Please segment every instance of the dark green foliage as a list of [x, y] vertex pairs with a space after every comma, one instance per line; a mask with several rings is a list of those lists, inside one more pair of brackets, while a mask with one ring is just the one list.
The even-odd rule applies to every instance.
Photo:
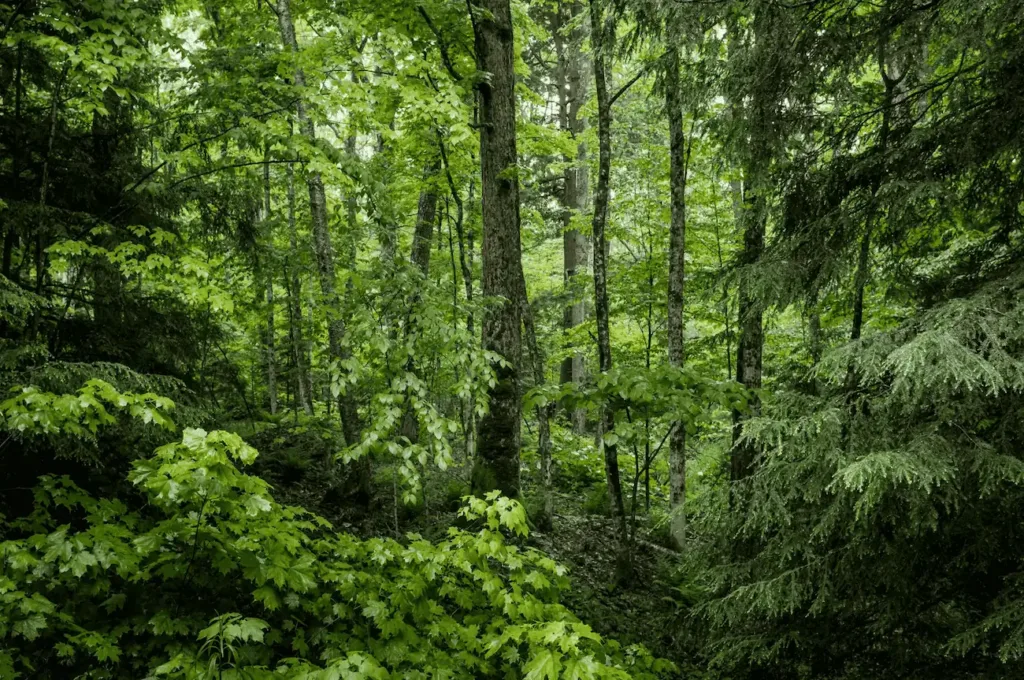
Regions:
[[[1024, 0], [528, 0], [511, 3], [511, 26], [489, 34], [505, 2], [232, 0], [196, 3], [34, 0], [0, 6], [0, 678], [505, 678], [512, 680], [668, 675], [719, 680], [1024, 680]], [[593, 634], [587, 625], [624, 643], [644, 642], [680, 669]], [[471, 489], [505, 489], [522, 500], [469, 498]], [[594, 208], [608, 252], [593, 252]], [[502, 85], [501, 130], [487, 118]], [[601, 112], [593, 91], [596, 61], [603, 83]], [[295, 36], [281, 37], [282, 10], [288, 10]], [[546, 553], [574, 566], [572, 583]]]
[[161, 447], [151, 459], [135, 461], [129, 479], [149, 503], [145, 512], [133, 512], [118, 498], [93, 499], [66, 477], [44, 477], [35, 492], [35, 512], [4, 527], [7, 540], [0, 544], [3, 571], [0, 577], [0, 665], [5, 677], [62, 677], [85, 674], [116, 678], [151, 677], [391, 677], [423, 672], [470, 678], [517, 672], [532, 677], [654, 677], [653, 670], [668, 668], [639, 652], [605, 642], [558, 604], [557, 593], [565, 586], [564, 569], [537, 552], [506, 543], [504, 531], [526, 535], [523, 507], [507, 499], [471, 500], [462, 514], [483, 524], [475, 535], [452, 529], [446, 540], [435, 545], [410, 534], [405, 544], [379, 539], [364, 541], [330, 531], [327, 521], [273, 501], [266, 483], [235, 467], [252, 463], [258, 454], [235, 434], [186, 429], [181, 441]]

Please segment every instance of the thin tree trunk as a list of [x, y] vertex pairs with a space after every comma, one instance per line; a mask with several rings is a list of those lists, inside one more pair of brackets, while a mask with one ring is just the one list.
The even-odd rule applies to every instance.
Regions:
[[504, 361], [492, 365], [495, 375], [494, 385], [489, 389], [489, 410], [480, 423], [477, 454], [472, 475], [472, 488], [477, 494], [496, 489], [508, 497], [518, 497], [520, 492], [520, 371], [521, 309], [517, 303], [521, 258], [515, 115], [513, 29], [510, 0], [473, 0], [471, 8], [477, 69], [491, 76], [477, 85], [481, 125], [480, 132], [483, 233], [483, 293], [485, 297], [505, 298], [503, 302], [488, 308], [483, 318], [482, 339], [485, 348], [502, 356]]
[[[599, 155], [597, 184], [594, 195], [594, 211], [593, 216], [595, 309], [598, 337], [599, 370], [603, 373], [609, 372], [612, 366], [607, 285], [607, 273], [608, 245], [606, 232], [610, 191], [611, 141], [611, 103], [608, 91], [605, 46], [605, 32], [599, 0], [590, 0], [590, 15], [593, 50], [593, 66], [598, 109], [598, 127]], [[609, 496], [619, 535], [619, 552], [618, 577], [623, 580], [632, 571], [616, 444], [606, 440], [607, 435], [614, 429], [616, 413], [613, 405], [609, 403], [602, 408], [599, 424], [599, 433], [603, 454]]]
[[819, 294], [816, 284], [814, 288], [809, 294], [806, 305], [808, 320], [808, 348], [814, 366], [820, 362], [822, 351], [821, 328], [821, 320], [819, 304]]
[[[321, 175], [317, 170], [308, 170], [306, 180], [310, 202], [311, 222], [318, 276], [324, 303], [327, 309], [329, 350], [332, 359], [340, 365], [349, 357], [343, 345], [345, 326], [341, 315], [340, 300], [336, 287], [336, 277], [334, 257], [328, 223], [325, 191]], [[349, 391], [344, 391], [338, 395], [338, 409], [343, 435], [347, 445], [352, 446], [359, 442], [361, 428], [356, 402]], [[277, 12], [282, 39], [286, 50], [294, 56], [299, 51], [290, 10], [290, 0], [277, 0]], [[362, 505], [370, 503], [372, 470], [369, 458], [365, 457], [354, 465], [358, 485], [356, 502]], [[305, 136], [310, 144], [315, 143], [315, 126], [307, 114], [305, 100], [300, 96], [297, 103], [297, 117], [301, 134]], [[301, 91], [305, 86], [305, 73], [297, 66], [294, 71], [294, 83]]]
[[[429, 184], [420, 192], [411, 255], [411, 261], [423, 275], [423, 280], [428, 281], [431, 250], [431, 242], [436, 212], [437, 195], [430, 183], [439, 168], [435, 160], [429, 164], [424, 173], [424, 180]], [[401, 434], [411, 443], [419, 443], [419, 420], [415, 410], [407, 405], [402, 419]], [[415, 374], [416, 368], [415, 357], [411, 353], [406, 362], [406, 372]], [[413, 335], [417, 332], [411, 313], [406, 334]], [[417, 289], [410, 301], [410, 310], [418, 304], [420, 296]]]
[[[49, 167], [56, 130], [60, 96], [71, 62], [64, 63], [52, 96], [49, 114], [49, 124], [46, 149], [43, 160], [40, 185], [39, 197], [40, 219], [45, 220], [43, 228], [38, 230], [35, 240], [35, 295], [42, 295], [45, 282], [46, 266], [46, 252], [43, 239], [43, 233], [48, 227], [49, 222], [44, 215], [47, 203], [49, 180]], [[29, 336], [34, 339], [37, 334], [41, 319], [41, 310], [37, 309], [33, 314]]]
[[309, 377], [310, 366], [308, 354], [305, 347], [303, 327], [304, 321], [302, 307], [302, 287], [299, 275], [296, 218], [293, 166], [290, 162], [287, 166], [287, 186], [289, 245], [289, 258], [287, 266], [289, 279], [288, 294], [291, 348], [295, 370], [295, 394], [300, 406], [308, 416], [313, 413], [311, 400], [312, 392]]
[[[23, 148], [22, 139], [22, 103], [23, 45], [19, 40], [17, 48], [16, 69], [14, 84], [15, 91], [14, 96], [14, 148], [12, 152], [12, 172], [13, 196], [20, 198], [21, 157]], [[2, 275], [8, 279], [12, 279], [12, 264], [13, 252], [18, 240], [18, 234], [13, 223], [10, 223], [5, 231], [2, 261]]]
[[[542, 504], [541, 516], [532, 518], [542, 530], [548, 530], [552, 527], [554, 511], [552, 489], [552, 473], [553, 467], [550, 429], [551, 405], [542, 405], [535, 408], [538, 425], [538, 455], [541, 466], [542, 484], [541, 488]], [[521, 269], [519, 302], [522, 307], [523, 325], [534, 374], [534, 387], [539, 388], [546, 384], [545, 371], [545, 359], [537, 341], [533, 310], [529, 302], [524, 275]]]
[[275, 331], [275, 303], [272, 279], [268, 276], [266, 291], [266, 298], [268, 311], [267, 318], [267, 336], [266, 340], [267, 368], [269, 406], [271, 414], [276, 414], [278, 408], [276, 374]]
[[[345, 326], [340, 316], [340, 300], [337, 293], [334, 257], [328, 225], [326, 199], [322, 177], [317, 170], [309, 170], [305, 176], [309, 195], [311, 220], [317, 269], [321, 290], [328, 313], [328, 328], [329, 348], [332, 358], [340, 362], [347, 358], [343, 345]], [[354, 445], [360, 440], [360, 427], [355, 400], [345, 392], [339, 396], [338, 403], [343, 433], [347, 444]], [[296, 56], [299, 50], [290, 10], [290, 0], [277, 0], [277, 12], [282, 39], [286, 50]], [[297, 103], [297, 115], [300, 131], [312, 145], [315, 141], [315, 130], [313, 122], [308, 116], [304, 99], [300, 96]], [[294, 71], [294, 83], [300, 90], [305, 87], [305, 73], [297, 66]], [[367, 485], [369, 480], [365, 480], [362, 484]]]
[[[278, 409], [276, 376], [275, 327], [275, 305], [273, 283], [273, 267], [267, 266], [266, 300], [268, 309], [266, 346], [267, 352], [267, 383], [269, 399], [269, 406], [271, 414], [276, 414]], [[265, 161], [263, 171], [263, 221], [268, 225], [271, 218], [271, 191], [269, 163]], [[273, 236], [271, 231], [267, 236], [272, 242]], [[265, 156], [269, 156], [269, 149]]]
[[[472, 231], [464, 230], [464, 205], [456, 187], [449, 167], [443, 143], [439, 146], [444, 165], [446, 178], [453, 198], [457, 206], [456, 230], [458, 241], [459, 263], [466, 295], [467, 304], [471, 306], [473, 301], [472, 257], [473, 251]], [[476, 445], [476, 411], [474, 398], [470, 397], [463, 405], [463, 423], [465, 435], [465, 450], [467, 455], [471, 460], [475, 457]], [[474, 317], [471, 309], [467, 314], [466, 325], [468, 334], [472, 337], [474, 333]], [[468, 194], [468, 199], [471, 203], [473, 199], [473, 185], [471, 181]], [[468, 236], [468, 261], [466, 241]]]
[[[725, 330], [726, 350], [725, 355], [727, 367], [726, 378], [730, 380], [733, 376], [732, 365], [732, 342], [731, 313], [729, 307], [729, 292], [728, 285], [724, 284], [722, 292], [722, 305], [723, 323]], [[715, 180], [712, 184], [713, 189], [712, 198], [712, 203], [714, 207], [714, 216], [716, 247], [719, 271], [724, 272], [725, 268], [721, 240], [717, 188], [719, 179], [716, 174]], [[738, 181], [735, 186], [730, 181], [730, 188], [733, 195], [733, 213], [735, 222], [738, 226], [741, 213], [740, 208], [741, 202], [736, 198], [740, 190]]]
[[[588, 180], [585, 143], [578, 140], [575, 157], [564, 156], [563, 161], [571, 164], [563, 172], [563, 190], [559, 197], [562, 209], [564, 286], [567, 294], [574, 300], [563, 311], [563, 329], [567, 333], [585, 322], [585, 301], [577, 298], [576, 276], [587, 269], [587, 238], [572, 226], [573, 216], [585, 209]], [[586, 89], [582, 66], [581, 49], [584, 32], [579, 28], [572, 30], [567, 41], [562, 35], [562, 8], [560, 4], [556, 14], [558, 18], [554, 32], [558, 65], [556, 70], [559, 99], [559, 116], [561, 129], [575, 139], [584, 129], [586, 122], [579, 117], [579, 111], [586, 97]], [[585, 367], [582, 353], [577, 351], [563, 360], [560, 372], [560, 380], [563, 384], [572, 382], [578, 385], [583, 382]], [[573, 430], [579, 435], [584, 431], [586, 423], [586, 410], [576, 407], [569, 414]], [[570, 18], [579, 10], [579, 4], [574, 1], [567, 4]]]
[[[686, 229], [686, 193], [688, 153], [687, 141], [683, 126], [683, 117], [679, 70], [679, 54], [674, 42], [670, 44], [665, 56], [665, 78], [666, 102], [670, 147], [670, 233], [667, 307], [668, 341], [668, 357], [670, 365], [682, 368], [685, 360], [684, 329]], [[676, 421], [671, 424], [669, 443], [669, 482], [671, 515], [670, 530], [672, 541], [679, 550], [683, 548], [685, 536], [686, 453], [686, 428], [684, 422]]]
[[[851, 340], [857, 340], [861, 337], [864, 317], [864, 300], [866, 284], [870, 274], [870, 257], [871, 243], [877, 210], [877, 196], [884, 172], [876, 172], [876, 178], [872, 183], [865, 224], [865, 230], [860, 243], [855, 280], [851, 335]], [[893, 77], [889, 74], [886, 59], [888, 36], [884, 36], [880, 41], [878, 49], [878, 64], [884, 87], [884, 94], [882, 108], [882, 119], [877, 149], [883, 165], [885, 165], [891, 125], [893, 101], [897, 85], [904, 80], [902, 76]]]

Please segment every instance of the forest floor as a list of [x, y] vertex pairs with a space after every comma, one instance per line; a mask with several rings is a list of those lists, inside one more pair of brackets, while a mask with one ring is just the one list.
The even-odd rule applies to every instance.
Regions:
[[530, 543], [570, 569], [572, 586], [564, 595], [564, 603], [584, 621], [598, 632], [626, 644], [642, 643], [658, 656], [682, 662], [676, 655], [679, 648], [674, 633], [678, 628], [679, 610], [672, 596], [674, 592], [667, 579], [675, 559], [672, 552], [652, 542], [644, 527], [640, 527], [632, 555], [633, 576], [624, 584], [617, 584], [615, 577], [617, 549], [615, 522], [606, 517], [587, 515], [557, 515], [551, 532], [533, 532]]
[[[671, 571], [677, 560], [671, 551], [655, 543], [655, 537], [642, 525], [638, 527], [632, 555], [632, 575], [624, 584], [616, 581], [617, 540], [614, 522], [606, 516], [588, 514], [567, 498], [565, 505], [569, 513], [556, 515], [549, 531], [531, 530], [527, 544], [540, 550], [568, 568], [572, 586], [563, 593], [563, 603], [594, 630], [625, 645], [642, 643], [654, 654], [685, 666], [687, 660], [678, 657], [682, 646], [677, 638], [680, 611], [671, 582]], [[351, 532], [364, 537], [385, 536], [400, 538], [408, 533], [417, 533], [432, 541], [443, 538], [448, 528], [456, 523], [456, 509], [460, 504], [455, 470], [446, 486], [436, 481], [426, 494], [431, 498], [428, 508], [395, 506], [392, 484], [379, 484], [366, 511], [353, 510], [359, 505], [339, 489], [352, 486], [345, 479], [323, 471], [321, 462], [328, 459], [321, 440], [311, 432], [296, 438], [294, 432], [284, 437], [257, 436], [257, 445], [265, 453], [255, 471], [273, 484], [275, 498], [285, 504], [302, 507], [329, 520], [336, 530]], [[292, 465], [289, 451], [301, 450], [310, 465]]]

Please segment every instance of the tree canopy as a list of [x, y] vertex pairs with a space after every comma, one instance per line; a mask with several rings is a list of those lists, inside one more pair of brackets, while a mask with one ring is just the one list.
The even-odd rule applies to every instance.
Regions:
[[657, 678], [837, 680], [1024, 678], [1024, 41], [1024, 1], [1004, 0], [9, 0], [0, 9], [0, 678]]

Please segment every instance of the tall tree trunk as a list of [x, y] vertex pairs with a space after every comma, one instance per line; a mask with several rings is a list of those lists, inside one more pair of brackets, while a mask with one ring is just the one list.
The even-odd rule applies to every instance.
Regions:
[[[273, 283], [274, 267], [267, 266], [266, 298], [268, 310], [267, 321], [266, 353], [267, 357], [267, 383], [269, 399], [269, 406], [271, 414], [276, 414], [278, 409], [276, 376], [275, 327], [275, 305]], [[265, 160], [263, 168], [263, 223], [269, 225], [271, 217], [271, 191], [269, 153], [269, 148], [265, 154]], [[273, 233], [268, 229], [267, 237], [272, 243]]]
[[[861, 337], [864, 317], [864, 303], [865, 289], [870, 273], [870, 257], [871, 243], [877, 211], [877, 196], [884, 174], [880, 169], [872, 183], [865, 224], [865, 230], [860, 243], [855, 280], [851, 335], [851, 340], [857, 340]], [[891, 75], [887, 57], [888, 35], [884, 35], [880, 40], [878, 48], [878, 66], [883, 83], [884, 91], [882, 107], [882, 118], [877, 146], [877, 151], [883, 168], [886, 162], [892, 118], [893, 103], [897, 86], [903, 82], [903, 75]]]
[[[687, 140], [684, 132], [678, 49], [671, 41], [665, 56], [665, 88], [670, 147], [670, 234], [667, 306], [668, 342], [668, 359], [671, 366], [682, 367], [685, 359], [684, 330], [686, 227], [686, 191], [688, 156]], [[673, 542], [679, 550], [683, 547], [685, 534], [686, 454], [686, 424], [676, 420], [671, 426], [669, 441], [669, 481], [671, 514], [670, 529]]]
[[480, 421], [477, 454], [472, 475], [472, 486], [475, 494], [497, 489], [506, 496], [518, 498], [520, 491], [520, 365], [521, 315], [518, 301], [521, 257], [515, 114], [513, 30], [510, 0], [472, 0], [471, 6], [477, 69], [491, 76], [477, 85], [481, 128], [480, 135], [483, 235], [483, 295], [505, 299], [486, 310], [482, 326], [482, 340], [484, 348], [502, 355], [504, 363], [494, 363], [495, 383], [489, 390], [489, 411]]
[[[424, 179], [429, 184], [420, 192], [411, 255], [411, 261], [423, 275], [424, 281], [428, 280], [431, 250], [431, 243], [436, 213], [437, 195], [431, 183], [438, 170], [438, 163], [434, 161], [429, 164], [424, 173]], [[415, 410], [407, 405], [401, 425], [401, 434], [411, 443], [419, 443], [419, 421]], [[416, 360], [411, 354], [406, 363], [406, 371], [413, 374], [416, 370]], [[411, 336], [417, 332], [411, 314], [407, 332]], [[410, 310], [419, 303], [419, 295], [416, 291], [410, 301]]]
[[[467, 304], [472, 305], [473, 299], [473, 286], [472, 265], [473, 247], [472, 232], [464, 229], [464, 205], [454, 181], [448, 162], [443, 141], [439, 147], [446, 178], [452, 198], [457, 205], [456, 228], [458, 247], [459, 267], [462, 275]], [[463, 424], [465, 435], [465, 449], [467, 457], [474, 459], [476, 448], [476, 411], [474, 398], [470, 397], [463, 405]], [[473, 311], [468, 311], [466, 323], [467, 331], [470, 336], [474, 336], [474, 320]], [[468, 193], [468, 201], [472, 203], [474, 186], [471, 180]], [[468, 248], [466, 242], [468, 236]]]
[[[45, 221], [38, 231], [35, 240], [35, 294], [40, 297], [43, 293], [46, 275], [46, 245], [44, 245], [44, 232], [50, 228], [50, 221], [45, 215], [47, 204], [49, 181], [49, 170], [56, 131], [61, 92], [71, 63], [66, 61], [62, 68], [51, 99], [49, 115], [49, 124], [47, 136], [47, 144], [43, 159], [40, 184], [39, 199], [40, 219]], [[33, 314], [29, 336], [34, 339], [37, 334], [41, 320], [41, 309], [37, 308]]]
[[[325, 191], [321, 175], [317, 170], [309, 170], [306, 174], [306, 181], [309, 194], [311, 221], [317, 269], [321, 290], [328, 313], [328, 333], [330, 354], [333, 359], [341, 361], [347, 358], [343, 346], [345, 327], [340, 315], [340, 300], [337, 293], [334, 257], [328, 223]], [[346, 393], [339, 396], [338, 404], [343, 433], [347, 444], [353, 445], [360, 440], [360, 427], [355, 400]], [[286, 50], [296, 57], [299, 51], [290, 9], [290, 0], [277, 0], [277, 12], [282, 40]], [[305, 136], [310, 144], [315, 143], [315, 130], [313, 122], [308, 116], [304, 99], [300, 96], [297, 103], [297, 117], [301, 134]], [[294, 83], [300, 90], [305, 87], [305, 74], [299, 66], [294, 69]]]
[[287, 188], [289, 243], [289, 255], [286, 274], [289, 278], [288, 295], [291, 349], [295, 370], [295, 393], [299, 405], [307, 415], [312, 415], [311, 388], [309, 381], [310, 367], [303, 337], [302, 287], [299, 275], [293, 164], [287, 163]]
[[[749, 133], [749, 148], [746, 154], [746, 165], [743, 170], [743, 188], [741, 216], [743, 231], [743, 249], [740, 262], [746, 267], [740, 279], [738, 298], [738, 319], [739, 339], [737, 349], [736, 380], [748, 389], [757, 390], [762, 386], [763, 320], [764, 300], [753, 290], [751, 269], [759, 263], [764, 250], [769, 184], [768, 172], [771, 159], [771, 147], [773, 107], [777, 104], [768, 93], [755, 88], [749, 105], [744, 112]], [[730, 464], [730, 478], [734, 483], [746, 479], [754, 472], [757, 453], [756, 445], [742, 438], [744, 421], [759, 414], [760, 402], [756, 395], [749, 399], [747, 413], [733, 413], [733, 446]], [[757, 11], [753, 21], [753, 30], [755, 49], [770, 40], [777, 10], [769, 4]], [[776, 60], [769, 45], [763, 58]]]
[[269, 406], [271, 414], [276, 414], [278, 408], [276, 374], [275, 329], [275, 303], [272, 279], [269, 275], [266, 288], [267, 314], [267, 333], [266, 344], [267, 366], [267, 385], [269, 400]]
[[[585, 144], [579, 139], [574, 157], [564, 156], [563, 160], [568, 164], [563, 174], [563, 189], [560, 195], [563, 236], [563, 262], [565, 291], [573, 300], [563, 311], [563, 330], [568, 332], [585, 322], [585, 301], [581, 298], [577, 299], [576, 276], [587, 269], [587, 238], [572, 226], [573, 216], [585, 210], [588, 181]], [[585, 122], [578, 114], [586, 98], [586, 90], [581, 53], [584, 32], [577, 27], [567, 36], [562, 36], [563, 20], [563, 7], [567, 10], [570, 20], [580, 9], [579, 3], [574, 0], [565, 6], [560, 3], [556, 11], [557, 20], [554, 32], [558, 65], [556, 69], [559, 98], [559, 120], [561, 129], [575, 139], [584, 130]], [[577, 351], [563, 360], [560, 372], [560, 382], [565, 383], [572, 382], [578, 385], [583, 382], [585, 369], [582, 353]], [[573, 429], [578, 435], [585, 430], [586, 410], [576, 407], [569, 414]]]
[[[763, 304], [750, 289], [749, 274], [745, 273], [739, 288], [738, 317], [739, 340], [737, 351], [737, 369], [736, 380], [745, 387], [752, 390], [760, 389], [762, 382], [763, 327]], [[744, 241], [742, 259], [748, 266], [758, 263], [763, 252], [765, 223], [764, 208], [765, 202], [760, 190], [752, 187], [746, 193], [748, 198], [744, 207]], [[730, 479], [735, 482], [748, 478], [755, 468], [756, 448], [751, 442], [742, 440], [743, 421], [759, 413], [760, 404], [757, 396], [752, 396], [748, 403], [749, 413], [734, 413], [733, 446], [730, 470]]]
[[[14, 127], [13, 132], [14, 148], [11, 153], [12, 159], [12, 194], [20, 200], [21, 157], [23, 152], [22, 133], [22, 112], [23, 88], [22, 84], [23, 64], [23, 45], [20, 40], [17, 46], [16, 69], [14, 81]], [[18, 233], [14, 224], [10, 223], [5, 231], [2, 261], [2, 275], [8, 279], [12, 278], [12, 269], [13, 251], [19, 239]]]
[[[598, 109], [598, 129], [599, 151], [598, 176], [594, 196], [594, 211], [593, 216], [595, 309], [598, 337], [599, 370], [603, 373], [609, 372], [612, 366], [607, 285], [607, 273], [608, 245], [606, 233], [610, 192], [611, 142], [611, 102], [608, 90], [605, 46], [605, 32], [599, 0], [590, 0], [590, 15], [593, 50], [593, 66]], [[631, 569], [626, 522], [616, 444], [606, 440], [606, 435], [614, 429], [616, 413], [613, 405], [609, 403], [602, 408], [599, 426], [609, 497], [613, 513], [617, 521], [619, 536], [619, 578], [625, 578]]]
[[[540, 515], [533, 518], [538, 527], [545, 531], [552, 527], [554, 511], [552, 489], [552, 472], [553, 468], [551, 435], [550, 434], [550, 418], [552, 414], [552, 406], [547, 404], [535, 408], [538, 424], [537, 441], [542, 480], [541, 488], [542, 506]], [[523, 325], [534, 375], [534, 385], [537, 389], [545, 384], [545, 359], [537, 341], [533, 310], [529, 302], [524, 275], [520, 270], [520, 289], [519, 302], [522, 307]]]
[[431, 161], [424, 172], [424, 179], [429, 183], [420, 193], [418, 201], [417, 214], [411, 256], [411, 260], [425, 277], [429, 276], [429, 269], [432, 239], [438, 197], [434, 187], [430, 183], [439, 170], [438, 161]]

